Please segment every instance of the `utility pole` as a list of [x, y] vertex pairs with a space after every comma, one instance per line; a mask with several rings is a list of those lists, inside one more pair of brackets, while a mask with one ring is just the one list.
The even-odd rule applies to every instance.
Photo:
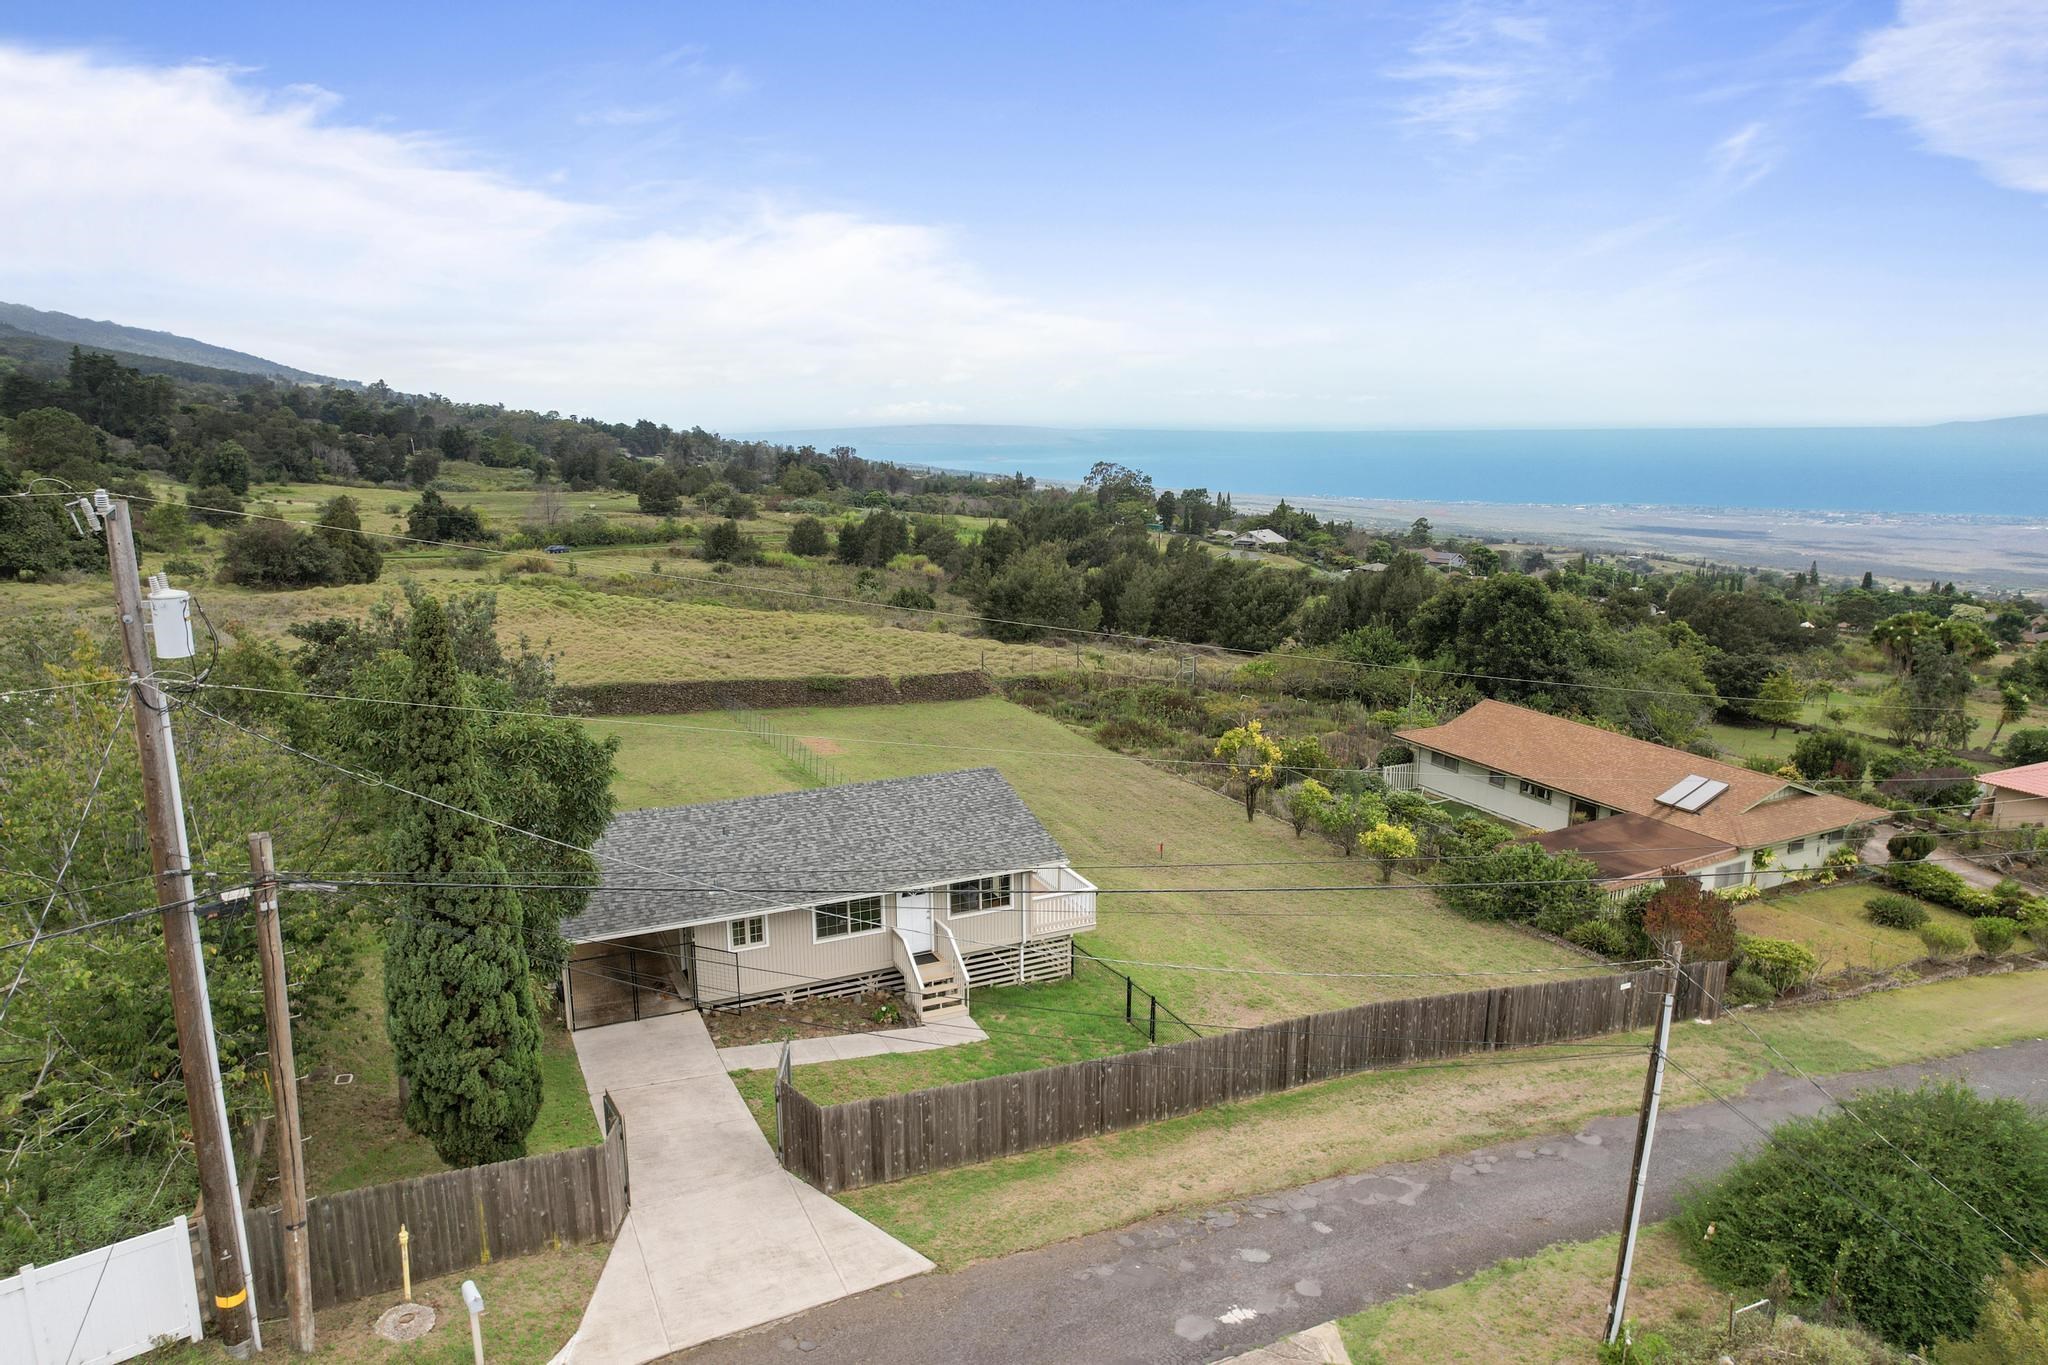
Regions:
[[1618, 1256], [1612, 1296], [1604, 1340], [1611, 1345], [1616, 1341], [1623, 1327], [1628, 1292], [1646, 1188], [1646, 1174], [1661, 1097], [1669, 1038], [1682, 957], [1682, 943], [1674, 941], [1667, 959], [1659, 1021], [1649, 1061], [1628, 1190], [1624, 1233]]
[[308, 1208], [289, 1001], [278, 902], [278, 886], [270, 834], [258, 832], [248, 837], [270, 1059], [270, 1075], [276, 1112], [286, 1295], [292, 1345], [301, 1354], [313, 1353], [315, 1328], [307, 1234]]
[[256, 1308], [249, 1291], [247, 1240], [216, 1050], [196, 913], [181, 790], [171, 728], [169, 700], [156, 684], [143, 624], [143, 606], [129, 504], [97, 490], [90, 501], [91, 511], [103, 520], [124, 659], [129, 670], [153, 872], [160, 907], [180, 1061], [208, 1230], [208, 1242], [218, 1324], [229, 1353], [238, 1359], [261, 1347]]

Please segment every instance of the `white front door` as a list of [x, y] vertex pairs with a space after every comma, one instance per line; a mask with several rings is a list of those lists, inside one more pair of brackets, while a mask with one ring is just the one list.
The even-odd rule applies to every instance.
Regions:
[[934, 952], [933, 910], [937, 895], [930, 889], [899, 893], [896, 902], [897, 925], [912, 954]]

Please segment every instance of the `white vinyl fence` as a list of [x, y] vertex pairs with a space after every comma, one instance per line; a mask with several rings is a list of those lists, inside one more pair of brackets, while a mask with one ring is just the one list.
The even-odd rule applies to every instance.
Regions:
[[200, 1340], [202, 1328], [187, 1222], [182, 1215], [164, 1228], [43, 1267], [24, 1266], [16, 1276], [0, 1281], [0, 1359], [14, 1365], [109, 1365], [143, 1355], [164, 1339]]

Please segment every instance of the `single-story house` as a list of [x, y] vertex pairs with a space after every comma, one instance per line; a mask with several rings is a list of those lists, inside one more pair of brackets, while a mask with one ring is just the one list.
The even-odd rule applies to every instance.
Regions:
[[1980, 774], [1977, 779], [1984, 796], [1975, 816], [2000, 828], [2016, 828], [2024, 826], [2048, 824], [2048, 762], [2041, 762]]
[[581, 912], [561, 925], [572, 949], [560, 983], [570, 1027], [587, 1027], [693, 1008], [723, 1008], [880, 989], [902, 992], [911, 1016], [923, 1023], [966, 1012], [972, 985], [1054, 979], [1072, 974], [1072, 936], [1095, 927], [1095, 886], [1073, 870], [1064, 852], [997, 770], [981, 768], [702, 804], [637, 810], [618, 815], [595, 848], [602, 880]]
[[[1544, 847], [1585, 852], [1617, 881], [1654, 879], [1666, 869], [1682, 870], [1717, 888], [1745, 882], [1773, 886], [1789, 873], [1815, 868], [1844, 843], [1849, 826], [1883, 820], [1887, 812], [1843, 796], [1508, 703], [1485, 699], [1445, 725], [1396, 732], [1413, 751], [1417, 787], [1542, 833]], [[1600, 828], [1606, 821], [1634, 817], [1626, 827]], [[1639, 866], [1643, 860], [1665, 859], [1654, 869]]]
[[1268, 528], [1257, 528], [1238, 535], [1231, 541], [1233, 548], [1251, 550], [1274, 550], [1284, 547], [1289, 543], [1287, 538]]
[[1425, 548], [1417, 552], [1422, 560], [1429, 566], [1441, 569], [1461, 569], [1467, 567], [1467, 558], [1463, 553], [1433, 548]]

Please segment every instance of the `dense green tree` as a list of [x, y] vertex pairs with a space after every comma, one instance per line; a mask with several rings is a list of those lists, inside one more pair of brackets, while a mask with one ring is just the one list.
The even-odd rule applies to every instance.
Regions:
[[2011, 766], [2024, 766], [2036, 763], [2048, 762], [2048, 726], [2015, 730], [2006, 740], [2005, 757]]
[[1805, 689], [1788, 673], [1777, 671], [1768, 675], [1749, 707], [1750, 714], [1761, 723], [1770, 725], [1773, 740], [1783, 726], [1796, 723], [1805, 703]]
[[898, 555], [906, 553], [910, 544], [910, 527], [904, 519], [886, 510], [877, 510], [860, 519], [843, 525], [838, 532], [836, 547], [837, 558], [843, 563], [877, 568], [885, 566]]
[[407, 532], [414, 539], [432, 542], [480, 542], [490, 539], [490, 533], [474, 507], [449, 505], [437, 490], [428, 487], [407, 513]]
[[45, 407], [22, 412], [7, 424], [5, 431], [10, 458], [17, 467], [43, 473], [60, 474], [68, 471], [93, 470], [106, 451], [104, 437], [74, 414], [61, 408]]
[[219, 484], [227, 487], [238, 496], [245, 495], [250, 487], [252, 472], [249, 453], [238, 441], [220, 441], [202, 453], [192, 466], [187, 476], [190, 483], [196, 486]]
[[261, 518], [246, 521], [229, 533], [219, 561], [218, 576], [223, 582], [252, 587], [291, 588], [344, 583], [346, 568], [342, 552], [322, 537], [277, 520]]
[[1048, 627], [1091, 628], [1099, 619], [1099, 607], [1092, 613], [1080, 576], [1068, 564], [1056, 545], [1040, 544], [1020, 552], [991, 577], [981, 594], [980, 606], [984, 627], [993, 638], [1014, 642], [1037, 639]]
[[457, 1167], [522, 1156], [541, 1101], [540, 1033], [520, 898], [511, 888], [493, 827], [475, 815], [486, 803], [473, 725], [466, 711], [446, 616], [437, 600], [425, 597], [414, 606], [406, 651], [411, 670], [398, 720], [398, 785], [414, 794], [395, 822], [388, 865], [409, 883], [387, 935], [386, 974], [387, 1023], [399, 1073], [409, 1083], [403, 1115], [409, 1128], [428, 1139], [445, 1162]]
[[727, 519], [715, 524], [705, 532], [702, 547], [702, 555], [707, 561], [732, 563], [756, 563], [761, 559], [760, 551], [751, 538], [743, 534], [736, 520]]
[[639, 511], [652, 516], [671, 517], [678, 515], [682, 508], [681, 482], [675, 472], [666, 464], [659, 464], [649, 469], [641, 480], [637, 493]]
[[1808, 782], [1832, 781], [1852, 786], [1860, 782], [1868, 763], [1868, 750], [1859, 740], [1839, 731], [1813, 731], [1801, 736], [1793, 748], [1790, 762]]
[[824, 523], [815, 516], [805, 516], [798, 519], [791, 527], [786, 544], [788, 551], [793, 554], [813, 558], [820, 557], [828, 553], [831, 548]]
[[338, 495], [324, 504], [319, 515], [315, 534], [335, 551], [339, 562], [339, 581], [346, 583], [367, 583], [376, 581], [382, 569], [382, 554], [373, 540], [363, 532], [358, 506], [354, 499], [346, 495]]
[[35, 577], [58, 571], [80, 561], [83, 544], [55, 499], [27, 499], [8, 496], [21, 490], [21, 483], [0, 463], [0, 579]]
[[243, 519], [244, 503], [228, 485], [215, 484], [197, 486], [192, 493], [188, 504], [191, 516], [202, 524], [219, 527], [239, 524]]
[[1459, 668], [1480, 676], [1489, 694], [1505, 697], [1529, 696], [1570, 678], [1573, 667], [1572, 651], [1556, 599], [1540, 581], [1522, 575], [1508, 574], [1486, 579], [1471, 593], [1459, 614], [1454, 646]]

